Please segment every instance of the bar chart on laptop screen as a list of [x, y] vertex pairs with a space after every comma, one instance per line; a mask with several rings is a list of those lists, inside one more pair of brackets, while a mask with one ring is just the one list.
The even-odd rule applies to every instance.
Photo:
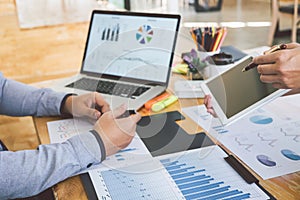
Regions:
[[[247, 184], [240, 176], [240, 175], [229, 166], [224, 159], [225, 154], [218, 146], [213, 146], [194, 150], [161, 156], [154, 159], [160, 164], [155, 167], [149, 167], [148, 163], [141, 165], [138, 164], [129, 168], [124, 169], [119, 169], [99, 170], [95, 172], [91, 176], [94, 183], [99, 199], [105, 197], [105, 199], [126, 199], [130, 200], [137, 199], [162, 199], [166, 200], [183, 199], [191, 200], [192, 199], [243, 199], [270, 199], [256, 184]], [[146, 167], [153, 169], [149, 171], [145, 170]], [[102, 184], [95, 184], [97, 182]]]

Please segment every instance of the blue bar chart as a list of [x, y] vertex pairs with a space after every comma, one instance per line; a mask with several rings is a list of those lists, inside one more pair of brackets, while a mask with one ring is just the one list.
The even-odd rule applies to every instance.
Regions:
[[168, 159], [160, 161], [166, 168], [169, 173], [187, 200], [194, 199], [201, 199], [202, 197], [206, 199], [222, 199], [232, 197], [239, 199], [245, 199], [250, 198], [250, 193], [245, 193], [241, 191], [236, 189], [232, 191], [230, 186], [225, 186], [223, 181], [218, 182], [211, 176], [205, 175], [206, 169], [194, 170], [195, 166], [190, 167], [186, 167], [187, 165], [186, 163], [172, 162]]
[[126, 159], [126, 157], [125, 159], [122, 153], [127, 152], [133, 152], [137, 150], [136, 148], [127, 148], [122, 150], [121, 149], [118, 153], [117, 152], [114, 156], [117, 161], [125, 161]]
[[183, 195], [187, 200], [202, 199], [208, 200], [221, 199], [268, 199], [268, 197], [264, 194], [254, 185], [248, 185], [224, 160], [222, 154], [218, 154], [217, 148], [207, 148], [209, 149], [202, 152], [198, 150], [191, 150], [182, 154], [163, 157], [160, 161], [163, 165]]
[[224, 159], [225, 153], [217, 146], [208, 147], [155, 157], [153, 160], [117, 169], [97, 169], [91, 172], [89, 172], [99, 199], [128, 200], [154, 199], [173, 200], [202, 200], [213, 200], [217, 199], [228, 200], [240, 200], [244, 199], [259, 200], [265, 200], [270, 198], [255, 184], [247, 184], [241, 177]]
[[151, 161], [152, 157], [148, 150], [144, 144], [138, 136], [136, 135], [133, 139], [131, 143], [124, 149], [120, 150], [115, 154], [107, 157], [101, 164], [107, 167], [116, 169], [136, 164], [137, 163], [150, 159]]

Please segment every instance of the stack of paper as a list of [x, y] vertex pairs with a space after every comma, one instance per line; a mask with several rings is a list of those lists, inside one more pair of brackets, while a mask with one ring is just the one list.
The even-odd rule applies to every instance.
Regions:
[[281, 97], [269, 103], [258, 109], [254, 110], [236, 122], [226, 126], [222, 126], [217, 118], [213, 118], [206, 110], [204, 105], [183, 108], [182, 110], [186, 115], [192, 119], [208, 132], [212, 136], [225, 146], [258, 174], [263, 179], [267, 179], [291, 173], [298, 172], [300, 168], [300, 135], [299, 131], [300, 125], [300, 115], [299, 117], [300, 108], [299, 104], [300, 98], [300, 94]]
[[174, 85], [174, 89], [175, 95], [179, 98], [203, 98], [204, 96], [204, 94], [201, 88], [201, 83], [202, 85], [203, 81], [187, 80], [177, 80]]

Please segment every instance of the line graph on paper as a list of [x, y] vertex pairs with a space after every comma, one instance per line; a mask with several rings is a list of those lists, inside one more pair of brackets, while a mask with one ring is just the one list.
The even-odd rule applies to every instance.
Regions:
[[[241, 147], [245, 150], [251, 153], [251, 149], [255, 146], [266, 146], [272, 148], [276, 148], [278, 144], [283, 143], [280, 141], [287, 141], [291, 142], [298, 143], [300, 142], [300, 123], [293, 122], [293, 123], [271, 128], [249, 132], [249, 133], [241, 135], [235, 135], [234, 140], [237, 145]], [[245, 136], [247, 135], [252, 135], [250, 136]]]
[[295, 142], [300, 142], [300, 121], [298, 122], [291, 122], [292, 126], [288, 127], [284, 127], [280, 128], [280, 132], [282, 133], [284, 137], [289, 137]]
[[48, 131], [51, 143], [59, 143], [63, 142], [72, 137], [79, 134], [80, 133], [85, 132], [92, 129], [93, 125], [90, 122], [82, 120], [70, 119], [66, 119], [64, 120], [60, 120], [49, 122], [47, 123]]
[[[242, 136], [243, 137], [236, 136], [234, 139], [234, 140], [238, 146], [239, 146], [243, 149], [248, 152], [251, 152], [252, 148], [258, 143], [256, 143], [252, 141], [248, 141], [250, 140], [246, 137]], [[275, 147], [278, 140], [278, 139], [270, 137], [267, 137], [269, 136], [265, 133], [259, 132], [256, 135], [256, 137], [260, 140], [257, 140], [263, 144], [268, 145], [270, 147]]]
[[269, 138], [264, 135], [264, 134], [259, 132], [258, 134], [257, 132], [257, 137], [259, 138], [261, 142], [266, 142], [266, 144], [272, 147], [275, 147], [276, 143], [278, 140], [278, 139]]
[[300, 120], [296, 121], [291, 121], [287, 123], [277, 124], [273, 126], [269, 126], [268, 128], [250, 129], [242, 131], [236, 131], [229, 129], [229, 133], [219, 137], [220, 141], [246, 163], [264, 179], [271, 178], [293, 172], [299, 171], [300, 165], [300, 151], [299, 147], [300, 137]]
[[[142, 141], [137, 134], [135, 136], [129, 145], [115, 154], [107, 157], [100, 165], [112, 168], [123, 167], [145, 161], [152, 158], [150, 153]], [[59, 143], [63, 142], [72, 137], [81, 133], [86, 133], [93, 128], [93, 124], [87, 121], [80, 119], [66, 119], [64, 120], [60, 120], [49, 122], [47, 123], [50, 140], [51, 143]]]
[[291, 96], [281, 97], [259, 109], [253, 111], [235, 123], [223, 127], [218, 121], [216, 117], [211, 120], [204, 119], [200, 116], [207, 114], [205, 107], [201, 110], [199, 106], [189, 109], [185, 108], [185, 110], [189, 111], [193, 108], [201, 111], [200, 112], [194, 111], [193, 115], [189, 114], [189, 116], [200, 125], [205, 124], [209, 124], [209, 134], [211, 135], [232, 152], [264, 179], [271, 178], [299, 171], [300, 167], [300, 150], [299, 146], [300, 138], [300, 107], [298, 102], [300, 101], [300, 95], [289, 95]]
[[252, 144], [246, 141], [245, 140], [247, 140], [247, 138], [244, 138], [244, 141], [242, 139], [238, 137], [235, 137], [234, 140], [237, 144], [239, 146], [243, 149], [249, 152], [251, 152], [251, 148], [255, 145], [253, 144]]

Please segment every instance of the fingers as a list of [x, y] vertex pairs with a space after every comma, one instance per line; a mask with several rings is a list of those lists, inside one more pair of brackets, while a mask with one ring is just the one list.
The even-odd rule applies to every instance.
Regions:
[[275, 65], [273, 64], [265, 64], [263, 65], [258, 65], [257, 70], [259, 74], [268, 75], [274, 75], [278, 74], [276, 72], [277, 69]]
[[208, 110], [207, 108], [207, 112], [212, 115], [212, 116], [216, 118], [217, 116], [213, 108], [209, 108]]
[[122, 105], [113, 110], [112, 113], [114, 118], [118, 118], [119, 117], [123, 114], [124, 114], [127, 109], [127, 106], [124, 104], [122, 104]]
[[272, 87], [280, 89], [284, 89], [287, 87], [284, 87], [281, 83], [275, 82], [277, 83], [272, 83]]
[[85, 115], [93, 119], [97, 119], [101, 116], [101, 112], [96, 109], [91, 108], [87, 108], [86, 110], [85, 108], [85, 113], [86, 111]]
[[262, 82], [267, 83], [274, 83], [279, 82], [281, 81], [279, 76], [275, 75], [269, 75], [261, 74], [260, 79]]
[[[115, 121], [118, 127], [123, 133], [129, 137], [133, 137], [135, 135], [136, 131], [137, 122], [141, 119], [141, 115], [138, 113], [136, 114], [130, 115], [129, 117], [121, 118], [120, 119], [116, 118], [114, 119], [117, 121]], [[116, 117], [115, 115], [114, 117]]]
[[264, 55], [258, 56], [253, 58], [253, 62], [260, 65], [264, 64], [273, 63], [274, 61], [274, 55], [276, 52], [273, 53], [268, 55]]
[[[91, 95], [90, 98], [92, 102], [92, 105], [90, 105], [91, 108], [87, 108], [86, 111], [86, 115], [90, 117], [90, 118], [97, 119], [104, 113], [108, 111], [110, 111], [110, 107], [108, 103], [107, 103], [103, 97], [103, 96], [96, 92], [89, 94]], [[95, 108], [92, 108], [93, 106]]]
[[95, 92], [94, 95], [95, 102], [94, 102], [97, 107], [100, 107], [102, 113], [109, 111], [110, 111], [110, 107], [109, 105], [105, 100], [102, 95], [98, 94], [100, 93]]
[[273, 85], [271, 86], [278, 89], [285, 89], [290, 88], [284, 83], [283, 83], [279, 75], [261, 75], [260, 77], [261, 81], [265, 83], [269, 83]]
[[138, 113], [136, 114], [130, 116], [130, 117], [133, 122], [136, 123], [141, 119], [141, 115]]
[[285, 44], [287, 45], [287, 49], [291, 49], [300, 47], [299, 43], [287, 43], [289, 44]]
[[[281, 51], [274, 51], [276, 52], [269, 53], [259, 56], [255, 57], [253, 60], [254, 63], [259, 64], [270, 64], [276, 62], [277, 62], [280, 57]], [[296, 43], [290, 43], [286, 44], [287, 48], [285, 49], [289, 50], [287, 49], [292, 49], [300, 47], [300, 44]], [[271, 49], [276, 46], [278, 46], [279, 45], [275, 45], [271, 47]], [[267, 52], [270, 50], [266, 51]]]
[[206, 105], [207, 105], [208, 99], [210, 96], [211, 95], [205, 95], [203, 104]]
[[209, 95], [205, 95], [204, 100], [204, 105], [206, 106], [207, 112], [211, 114], [213, 117], [217, 117], [217, 116], [213, 108], [211, 101], [211, 96]]
[[207, 98], [207, 102], [206, 105], [207, 109], [212, 109], [211, 97], [210, 94]]

